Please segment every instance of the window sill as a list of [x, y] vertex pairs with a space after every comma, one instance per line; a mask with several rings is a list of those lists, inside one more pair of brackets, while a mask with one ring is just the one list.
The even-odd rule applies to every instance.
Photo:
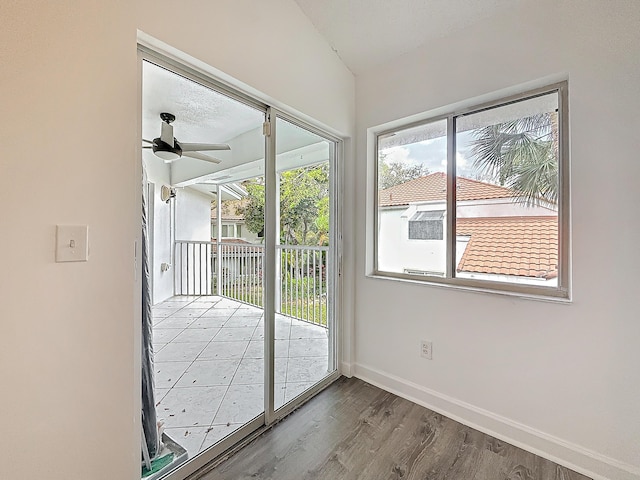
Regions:
[[366, 274], [367, 278], [408, 283], [432, 287], [464, 291], [475, 293], [513, 297], [522, 299], [569, 305], [573, 303], [570, 291], [566, 291], [562, 289], [551, 289], [547, 287], [538, 287], [526, 288], [526, 291], [511, 289], [509, 285], [502, 283], [498, 286], [503, 286], [507, 288], [492, 288], [485, 282], [480, 282], [484, 285], [478, 285], [477, 282], [470, 282], [465, 279], [443, 279], [433, 278], [426, 279], [413, 277], [409, 275], [396, 274], [392, 274], [385, 272], [375, 272]]

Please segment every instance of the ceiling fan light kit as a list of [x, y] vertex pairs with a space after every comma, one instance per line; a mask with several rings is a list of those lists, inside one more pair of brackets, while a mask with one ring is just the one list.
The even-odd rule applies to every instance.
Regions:
[[180, 159], [182, 155], [182, 151], [176, 141], [173, 147], [159, 139], [155, 139], [153, 145], [153, 151], [155, 155], [162, 159], [166, 163], [171, 163], [175, 160]]
[[172, 122], [176, 119], [175, 115], [167, 112], [160, 113], [161, 122], [161, 136], [152, 140], [143, 139], [144, 142], [151, 144], [151, 146], [143, 146], [143, 148], [151, 148], [156, 156], [160, 158], [166, 163], [170, 163], [184, 156], [212, 163], [222, 163], [219, 159], [198, 152], [201, 151], [230, 150], [229, 144], [179, 143], [177, 139], [173, 136], [173, 129]]

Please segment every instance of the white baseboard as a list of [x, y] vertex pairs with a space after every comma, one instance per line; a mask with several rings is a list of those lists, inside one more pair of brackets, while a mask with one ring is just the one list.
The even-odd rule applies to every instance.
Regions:
[[380, 388], [425, 407], [452, 419], [509, 443], [597, 480], [640, 480], [640, 468], [601, 454], [576, 444], [548, 434], [491, 412], [382, 371], [359, 364], [349, 364], [349, 370], [354, 376]]
[[353, 375], [353, 367], [351, 363], [343, 362], [341, 362], [340, 366], [340, 370], [341, 374], [350, 379]]

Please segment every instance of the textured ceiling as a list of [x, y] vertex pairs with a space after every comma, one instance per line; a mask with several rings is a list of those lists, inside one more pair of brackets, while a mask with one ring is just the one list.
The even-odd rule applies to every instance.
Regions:
[[249, 130], [261, 127], [264, 117], [263, 113], [215, 91], [148, 62], [144, 62], [143, 67], [142, 130], [143, 138], [152, 139], [160, 135], [161, 123], [160, 112], [168, 112], [177, 116], [174, 124], [174, 135], [179, 141], [199, 143], [226, 143], [235, 137]]
[[[234, 182], [263, 174], [265, 141], [262, 132], [264, 113], [205, 86], [149, 62], [144, 61], [142, 73], [142, 139], [152, 140], [160, 135], [161, 125], [160, 113], [167, 112], [175, 115], [174, 136], [179, 142], [208, 143], [228, 143], [232, 149], [225, 151], [203, 152], [222, 161], [218, 165], [184, 156], [170, 165], [172, 184], [178, 186], [190, 186], [210, 193], [212, 184]], [[318, 136], [282, 119], [278, 119], [276, 140], [277, 160], [276, 168], [281, 171], [325, 161], [329, 156], [329, 144]], [[163, 165], [163, 161], [154, 155], [150, 149], [144, 149], [142, 154], [147, 164]], [[202, 186], [195, 185], [205, 182]]]
[[430, 40], [464, 28], [471, 24], [522, 4], [533, 0], [321, 0], [295, 0], [302, 10], [354, 74], [358, 74], [421, 46]]

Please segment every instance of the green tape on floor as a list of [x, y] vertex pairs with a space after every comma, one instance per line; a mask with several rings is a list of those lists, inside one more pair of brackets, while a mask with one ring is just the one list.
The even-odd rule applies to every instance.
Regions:
[[142, 479], [157, 472], [161, 470], [165, 467], [173, 462], [174, 457], [174, 453], [170, 453], [158, 458], [151, 461], [151, 470], [147, 469], [146, 465], [142, 465]]

